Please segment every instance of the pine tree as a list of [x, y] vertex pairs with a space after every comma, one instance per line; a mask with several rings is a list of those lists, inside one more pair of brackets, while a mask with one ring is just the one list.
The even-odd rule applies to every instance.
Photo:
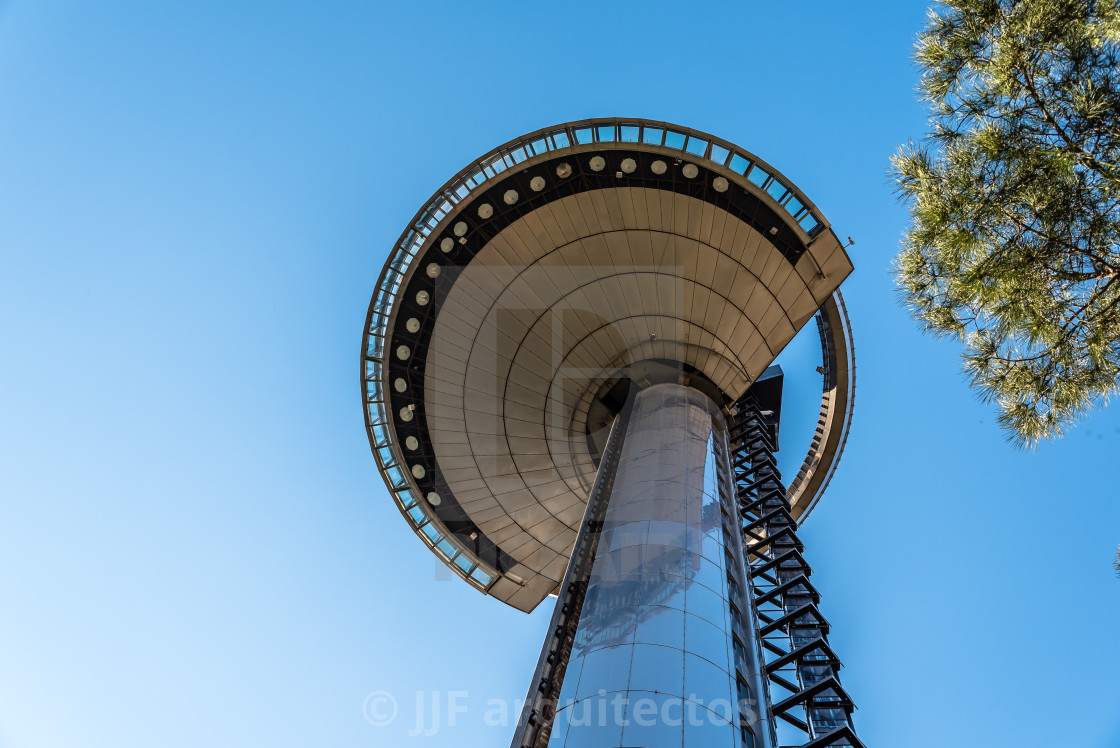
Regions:
[[932, 8], [926, 28], [919, 34], [915, 56], [922, 73], [919, 90], [929, 107], [932, 131], [918, 143], [904, 145], [892, 159], [891, 175], [912, 216], [894, 270], [903, 300], [924, 329], [962, 340], [964, 368], [980, 395], [998, 406], [1000, 424], [1013, 442], [1027, 447], [1054, 436], [1117, 391], [1120, 371], [1120, 0], [949, 0]]

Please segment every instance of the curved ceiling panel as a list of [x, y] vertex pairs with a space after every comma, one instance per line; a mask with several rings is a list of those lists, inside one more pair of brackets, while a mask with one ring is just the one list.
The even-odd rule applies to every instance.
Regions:
[[[362, 363], [367, 425], [377, 462], [402, 511], [437, 554], [472, 584], [524, 611], [534, 608], [561, 581], [596, 469], [595, 437], [611, 418], [606, 403], [620, 377], [673, 376], [713, 390], [729, 402], [742, 394], [853, 269], [845, 252], [809, 201], [771, 167], [722, 140], [659, 123], [603, 120], [542, 131], [496, 151], [449, 182], [417, 216], [384, 270], [371, 306]], [[800, 483], [812, 487], [827, 477], [830, 440], [813, 447], [813, 466]]]
[[695, 197], [648, 188], [616, 187], [562, 197], [508, 224], [475, 253], [469, 265], [441, 269], [436, 288], [443, 296], [427, 350], [424, 400], [433, 456], [451, 493], [480, 530], [516, 562], [507, 571], [547, 593], [560, 582], [596, 469], [586, 439], [586, 414], [592, 397], [609, 377], [635, 362], [652, 359], [680, 362], [706, 377], [731, 399], [738, 398], [823, 303], [822, 291], [755, 228]]

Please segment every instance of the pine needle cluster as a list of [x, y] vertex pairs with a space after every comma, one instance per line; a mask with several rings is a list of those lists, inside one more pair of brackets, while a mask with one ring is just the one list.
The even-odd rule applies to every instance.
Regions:
[[932, 131], [918, 143], [905, 144], [892, 158], [891, 175], [912, 219], [894, 266], [904, 304], [926, 330], [961, 339], [965, 371], [982, 397], [996, 404], [1000, 423], [1013, 443], [1026, 447], [1053, 437], [1117, 391], [1120, 372], [1120, 0], [950, 0], [936, 5], [918, 39], [915, 58], [922, 72], [920, 91], [929, 108]]

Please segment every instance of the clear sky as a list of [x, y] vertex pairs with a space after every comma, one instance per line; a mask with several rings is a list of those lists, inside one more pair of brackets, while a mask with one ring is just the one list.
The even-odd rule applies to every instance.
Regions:
[[[926, 2], [553, 3], [189, 2], [14, 0], [0, 7], [0, 748], [36, 748], [506, 746], [512, 732], [486, 700], [522, 698], [544, 634], [548, 605], [528, 617], [439, 574], [382, 487], [363, 430], [358, 374], [362, 324], [374, 282], [391, 246], [416, 209], [447, 177], [490, 148], [534, 128], [591, 116], [635, 116], [679, 122], [736, 142], [777, 166], [815, 200], [841, 237], [853, 236], [856, 271], [844, 288], [856, 334], [859, 383], [853, 432], [832, 487], [802, 532], [863, 739], [870, 746], [1120, 746], [1120, 583], [1110, 566], [1120, 535], [1120, 409], [1102, 410], [1065, 438], [1030, 455], [1010, 448], [962, 378], [954, 344], [921, 336], [896, 302], [887, 269], [906, 219], [884, 176], [889, 153], [925, 128], [909, 54]], [[783, 458], [796, 466], [809, 437], [795, 428], [797, 407], [817, 408], [811, 359], [790, 355]], [[417, 692], [463, 692], [455, 724], [412, 738]], [[397, 720], [374, 726], [362, 706], [375, 691], [398, 699]]]

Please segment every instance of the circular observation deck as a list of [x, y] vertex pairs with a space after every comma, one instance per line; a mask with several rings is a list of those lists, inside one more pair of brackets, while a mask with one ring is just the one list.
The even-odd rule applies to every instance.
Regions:
[[729, 409], [802, 327], [816, 315], [822, 342], [824, 381], [821, 415], [807, 458], [788, 491], [796, 514], [803, 517], [821, 495], [843, 448], [851, 413], [854, 373], [850, 332], [838, 286], [853, 268], [847, 254], [815, 206], [780, 173], [748, 152], [710, 135], [666, 123], [626, 119], [595, 119], [540, 130], [497, 148], [450, 179], [414, 217], [382, 270], [368, 313], [362, 352], [362, 383], [368, 436], [385, 483], [413, 529], [452, 570], [474, 586], [521, 610], [531, 610], [560, 585], [596, 471], [598, 451], [629, 387], [673, 380], [699, 388]]

